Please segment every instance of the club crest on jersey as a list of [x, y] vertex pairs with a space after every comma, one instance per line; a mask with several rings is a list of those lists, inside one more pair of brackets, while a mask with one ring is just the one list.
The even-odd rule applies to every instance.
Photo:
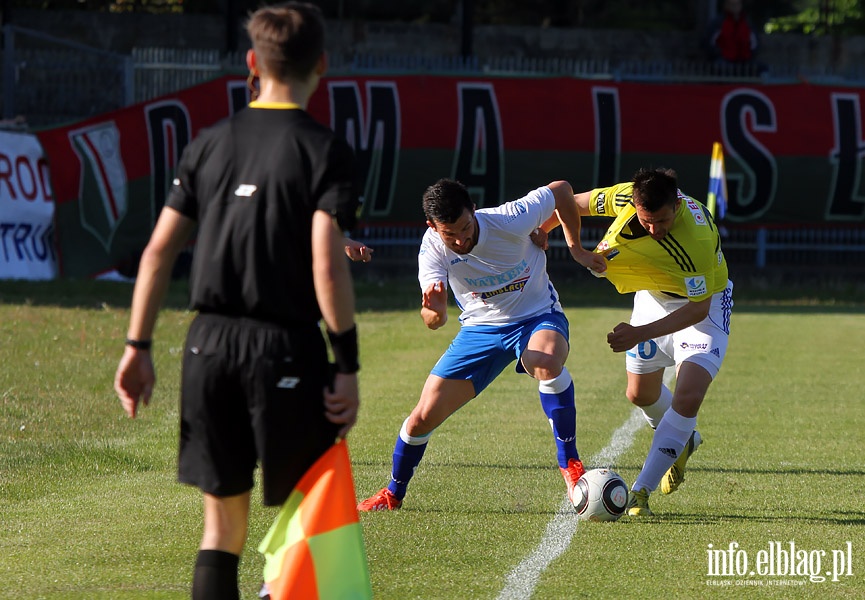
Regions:
[[603, 252], [609, 249], [609, 242], [606, 240], [602, 240], [597, 246], [596, 250], [599, 252]]
[[705, 226], [707, 224], [705, 216], [696, 201], [689, 197], [686, 199], [686, 204], [692, 215], [697, 225]]
[[696, 276], [694, 277], [685, 278], [685, 284], [688, 297], [696, 297], [704, 295], [707, 293], [707, 286], [705, 276]]

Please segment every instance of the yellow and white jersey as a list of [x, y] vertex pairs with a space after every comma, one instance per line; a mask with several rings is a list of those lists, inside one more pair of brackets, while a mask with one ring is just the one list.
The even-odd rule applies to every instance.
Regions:
[[667, 292], [698, 302], [726, 289], [728, 280], [728, 268], [721, 247], [719, 231], [707, 209], [700, 203], [678, 191], [681, 202], [672, 229], [660, 240], [654, 240], [639, 223], [632, 199], [632, 182], [592, 190], [589, 205], [590, 215], [614, 217], [614, 221], [595, 250], [606, 257], [607, 269], [605, 275], [621, 294], [644, 290]]

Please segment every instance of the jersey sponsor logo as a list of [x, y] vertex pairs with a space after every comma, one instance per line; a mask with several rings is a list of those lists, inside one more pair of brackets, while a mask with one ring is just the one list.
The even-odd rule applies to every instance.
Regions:
[[694, 277], [685, 278], [685, 285], [688, 297], [696, 297], [704, 295], [707, 293], [707, 286], [705, 276], [696, 276]]
[[723, 263], [724, 258], [723, 257], [723, 253], [720, 251], [718, 251], [717, 256], [717, 262], [719, 266]]
[[596, 199], [596, 211], [597, 215], [603, 215], [606, 213], [605, 208], [605, 192], [600, 192]]
[[522, 262], [513, 268], [501, 274], [477, 278], [465, 278], [464, 280], [469, 288], [487, 287], [496, 285], [505, 284], [510, 282], [527, 270], [528, 266], [527, 261], [523, 260]]
[[681, 342], [680, 347], [684, 350], [704, 350], [708, 349], [708, 343], [695, 343]]
[[455, 258], [450, 261], [450, 265], [452, 265], [456, 264], [460, 262], [468, 262], [468, 258], [456, 257], [458, 258]]
[[603, 252], [609, 249], [609, 242], [606, 240], [602, 240], [597, 246], [597, 251], [602, 252]]
[[617, 256], [620, 252], [618, 249], [613, 249], [613, 250], [606, 254], [605, 257], [607, 260], [611, 260]]
[[253, 184], [240, 184], [234, 192], [235, 196], [242, 197], [252, 197], [257, 190], [257, 186]]
[[276, 385], [277, 388], [286, 389], [294, 389], [300, 382], [300, 377], [295, 377], [283, 376], [280, 380]]
[[479, 293], [478, 297], [483, 300], [486, 300], [505, 293], [515, 292], [521, 292], [528, 280], [527, 278], [521, 280], [515, 281], [501, 288], [492, 291]]
[[692, 215], [696, 224], [701, 226], [705, 226], [708, 224], [706, 220], [705, 216], [696, 201], [689, 197], [687, 197], [686, 204]]

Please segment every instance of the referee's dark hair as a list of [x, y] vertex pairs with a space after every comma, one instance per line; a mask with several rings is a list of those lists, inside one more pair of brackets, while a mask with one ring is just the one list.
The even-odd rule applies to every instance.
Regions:
[[434, 184], [428, 187], [423, 196], [422, 204], [424, 213], [427, 221], [446, 224], [455, 223], [463, 214], [466, 209], [474, 211], [474, 204], [466, 187], [458, 181], [447, 179], [441, 179]]
[[667, 206], [675, 206], [677, 198], [677, 190], [678, 186], [676, 172], [671, 169], [653, 169], [641, 168], [634, 174], [632, 197], [634, 204], [648, 211], [653, 213]]
[[325, 49], [325, 24], [321, 10], [313, 4], [302, 2], [287, 2], [287, 3], [263, 7], [253, 13], [245, 26], [258, 60], [257, 65], [259, 73], [281, 81], [291, 80], [306, 81], [313, 72]]

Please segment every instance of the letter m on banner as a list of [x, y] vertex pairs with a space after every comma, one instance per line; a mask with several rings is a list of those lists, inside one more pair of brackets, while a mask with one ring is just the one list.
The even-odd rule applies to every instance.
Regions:
[[331, 127], [337, 135], [347, 140], [354, 150], [357, 157], [359, 172], [367, 177], [363, 184], [364, 196], [364, 214], [368, 216], [386, 216], [390, 214], [395, 190], [399, 153], [401, 118], [396, 84], [392, 82], [366, 82], [366, 118], [362, 116], [363, 110], [357, 81], [333, 82], [328, 85], [331, 105]]
[[122, 218], [127, 212], [127, 177], [120, 150], [120, 133], [116, 124], [111, 121], [68, 132], [70, 143], [81, 163], [78, 206], [82, 227], [94, 235], [108, 252], [112, 239]]

